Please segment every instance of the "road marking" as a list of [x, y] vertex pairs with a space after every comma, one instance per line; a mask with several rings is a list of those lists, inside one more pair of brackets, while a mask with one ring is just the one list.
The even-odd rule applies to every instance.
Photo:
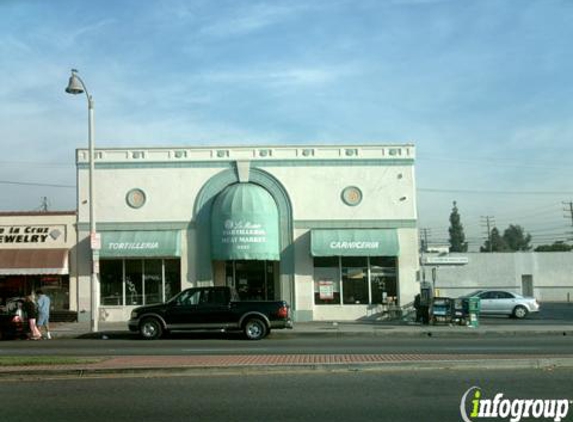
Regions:
[[198, 348], [194, 349], [181, 349], [181, 352], [192, 353], [245, 353], [245, 352], [249, 353], [258, 352], [256, 353], [267, 352], [272, 352], [274, 349], [266, 348], [208, 348]]

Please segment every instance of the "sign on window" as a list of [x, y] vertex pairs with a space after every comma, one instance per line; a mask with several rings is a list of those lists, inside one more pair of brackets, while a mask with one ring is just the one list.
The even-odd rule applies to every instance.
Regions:
[[334, 282], [331, 280], [320, 280], [319, 283], [319, 296], [321, 300], [333, 300], [334, 298]]

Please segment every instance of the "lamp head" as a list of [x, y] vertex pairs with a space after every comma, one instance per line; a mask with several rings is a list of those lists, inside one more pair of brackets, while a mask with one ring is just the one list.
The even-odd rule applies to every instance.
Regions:
[[76, 70], [72, 68], [72, 75], [70, 76], [68, 85], [64, 92], [66, 92], [70, 94], [81, 94], [85, 92], [85, 91], [81, 82], [77, 76], [76, 75]]

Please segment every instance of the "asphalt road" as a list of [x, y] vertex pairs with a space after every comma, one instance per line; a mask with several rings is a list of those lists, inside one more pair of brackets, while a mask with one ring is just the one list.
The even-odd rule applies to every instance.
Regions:
[[518, 320], [504, 316], [486, 316], [480, 315], [480, 324], [487, 326], [505, 325], [509, 323], [517, 325], [522, 325], [537, 326], [557, 324], [569, 324], [573, 323], [573, 303], [559, 302], [546, 302], [541, 304], [541, 309], [539, 313], [530, 314], [524, 319]]
[[561, 356], [573, 354], [573, 336], [550, 335], [520, 336], [484, 336], [457, 338], [445, 337], [405, 337], [399, 338], [387, 337], [353, 336], [334, 337], [328, 336], [315, 337], [309, 336], [273, 336], [258, 342], [242, 340], [240, 335], [233, 339], [226, 336], [191, 334], [171, 339], [152, 341], [133, 339], [64, 339], [37, 342], [25, 341], [0, 342], [0, 356], [21, 355], [85, 356], [157, 355], [228, 354], [337, 354], [397, 353], [420, 354], [442, 353], [449, 354], [486, 354], [490, 355], [509, 354], [517, 356], [538, 355], [557, 355]]
[[[460, 406], [464, 395], [471, 387], [480, 387], [482, 399], [492, 399], [498, 392], [508, 399], [566, 399], [570, 408], [564, 421], [573, 421], [573, 369], [561, 369], [557, 371], [546, 370], [508, 371], [422, 371], [415, 374], [408, 372], [358, 372], [255, 374], [146, 378], [123, 378], [8, 381], [0, 384], [0, 407], [3, 421], [88, 422], [115, 420], [124, 422], [191, 421], [262, 421], [331, 422], [390, 421], [394, 422], [435, 421], [453, 422], [462, 420]], [[464, 401], [471, 408], [471, 396]], [[480, 420], [510, 420], [497, 418]], [[552, 420], [527, 418], [522, 420]]]

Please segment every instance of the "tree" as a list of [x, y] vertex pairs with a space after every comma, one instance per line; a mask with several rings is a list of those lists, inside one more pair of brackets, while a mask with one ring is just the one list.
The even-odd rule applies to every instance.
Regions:
[[525, 235], [522, 227], [518, 225], [511, 225], [504, 231], [503, 238], [508, 247], [512, 251], [527, 251], [531, 249], [531, 247], [529, 244], [531, 241], [531, 235], [529, 234]]
[[573, 246], [567, 244], [561, 241], [556, 241], [551, 245], [541, 245], [535, 248], [534, 251], [537, 252], [568, 252], [572, 250]]
[[454, 201], [452, 211], [450, 215], [449, 241], [450, 245], [450, 252], [467, 252], [468, 244], [465, 240], [465, 236], [463, 227], [457, 206], [456, 201]]
[[489, 240], [488, 238], [484, 243], [484, 246], [480, 247], [480, 252], [504, 252], [509, 250], [507, 243], [504, 239], [500, 234], [499, 230], [495, 226], [491, 231]]

